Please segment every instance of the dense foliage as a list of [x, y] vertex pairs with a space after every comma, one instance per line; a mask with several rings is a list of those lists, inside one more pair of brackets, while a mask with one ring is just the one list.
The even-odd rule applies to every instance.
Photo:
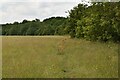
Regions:
[[120, 41], [120, 2], [111, 2], [113, 3], [109, 2], [103, 3], [104, 2], [101, 2], [97, 3], [93, 3], [91, 4], [93, 5], [89, 6], [82, 4], [77, 4], [79, 5], [75, 7], [70, 11], [69, 12], [69, 19], [70, 25], [68, 29], [69, 33], [72, 36], [70, 37], [84, 38], [88, 40], [95, 40], [106, 41], [110, 40], [115, 41]]
[[46, 19], [43, 21], [41, 23], [39, 19], [31, 20], [33, 21], [23, 20], [21, 23], [15, 22], [12, 24], [6, 24], [2, 25], [2, 35], [56, 35], [54, 34], [59, 35], [63, 35], [67, 33], [65, 30], [67, 25], [68, 25], [67, 20], [67, 18], [61, 17], [53, 17]]

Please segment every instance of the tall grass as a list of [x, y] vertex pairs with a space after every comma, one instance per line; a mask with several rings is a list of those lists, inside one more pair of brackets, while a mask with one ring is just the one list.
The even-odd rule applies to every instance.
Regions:
[[3, 73], [2, 77], [5, 78], [28, 78], [26, 77], [33, 78], [114, 78], [118, 77], [118, 45], [114, 43], [108, 43], [92, 42], [84, 40], [75, 39], [71, 39], [67, 37], [62, 36], [60, 37], [29, 37], [21, 37], [23, 36], [15, 37], [17, 36], [13, 37], [2, 37], [3, 57]]

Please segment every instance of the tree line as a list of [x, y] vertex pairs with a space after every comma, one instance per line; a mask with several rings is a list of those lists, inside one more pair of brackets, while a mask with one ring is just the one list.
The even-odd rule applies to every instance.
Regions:
[[96, 40], [101, 41], [120, 41], [120, 2], [94, 2], [90, 4], [92, 5], [81, 4], [81, 3], [79, 4], [69, 11], [68, 12], [69, 14], [67, 18], [61, 17], [53, 17], [46, 19], [43, 21], [42, 22], [38, 19], [32, 20], [34, 21], [23, 20], [21, 23], [15, 22], [12, 24], [3, 24], [2, 27], [2, 35], [63, 35], [68, 34], [72, 37], [70, 38], [84, 38], [84, 39], [96, 41]]
[[2, 27], [2, 35], [64, 35], [66, 33], [65, 29], [68, 24], [67, 22], [67, 18], [61, 17], [50, 17], [52, 18], [45, 19], [45, 20], [41, 22], [39, 19], [37, 19], [30, 21], [26, 20], [26, 19], [21, 22], [22, 23], [15, 22], [12, 24], [3, 24]]

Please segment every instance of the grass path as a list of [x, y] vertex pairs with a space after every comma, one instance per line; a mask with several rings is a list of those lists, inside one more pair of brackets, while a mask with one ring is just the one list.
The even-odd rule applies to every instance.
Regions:
[[12, 37], [8, 37], [4, 36], [6, 37], [2, 37], [2, 45], [3, 51], [2, 55], [3, 59], [3, 78], [28, 78], [26, 77], [33, 78], [64, 78], [62, 77], [71, 78], [112, 78], [110, 77], [114, 78], [118, 77], [118, 45], [114, 43], [107, 43], [93, 42], [82, 40], [74, 39], [70, 39], [66, 36], [57, 37], [37, 37], [39, 36], [29, 37], [31, 36], [25, 37], [21, 36], [17, 37], [17, 36]]

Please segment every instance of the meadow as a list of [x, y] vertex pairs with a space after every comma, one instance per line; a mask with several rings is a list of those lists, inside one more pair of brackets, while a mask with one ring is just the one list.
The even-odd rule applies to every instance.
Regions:
[[5, 78], [117, 78], [118, 76], [118, 44], [111, 42], [104, 43], [100, 42], [95, 42], [87, 41], [83, 39], [71, 39], [67, 36], [18, 36], [3, 36], [2, 39], [2, 77]]

